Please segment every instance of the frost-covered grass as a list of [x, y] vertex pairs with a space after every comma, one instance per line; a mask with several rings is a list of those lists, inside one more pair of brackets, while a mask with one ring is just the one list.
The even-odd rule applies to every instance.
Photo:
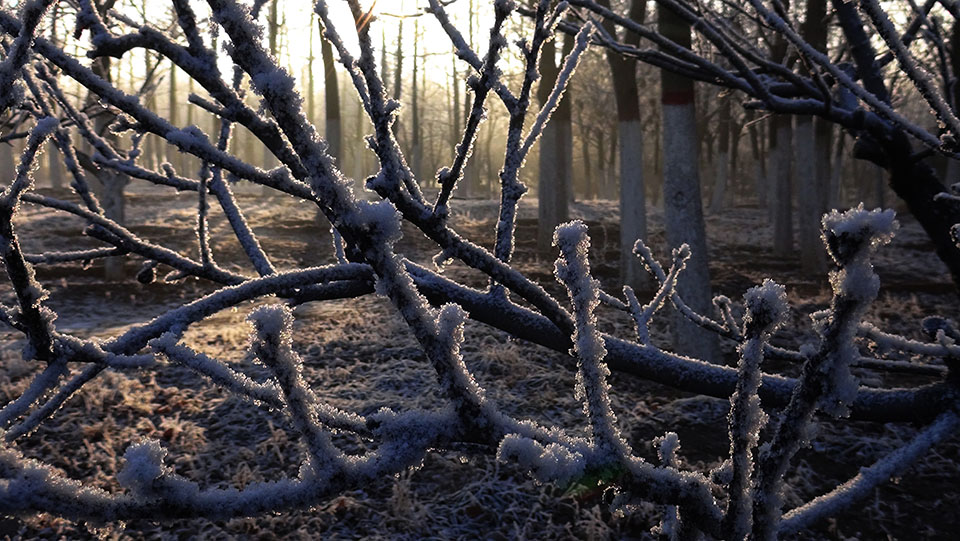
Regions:
[[[428, 454], [421, 467], [343, 494], [313, 509], [225, 521], [183, 520], [157, 524], [136, 520], [99, 529], [43, 515], [0, 522], [0, 535], [48, 538], [85, 536], [166, 538], [171, 536], [317, 538], [605, 538], [644, 537], [660, 521], [662, 509], [642, 503], [624, 518], [614, 515], [597, 490], [538, 484], [517, 466], [467, 448]], [[297, 435], [279, 413], [230, 395], [183, 367], [165, 365], [149, 373], [110, 373], [83, 389], [53, 418], [19, 445], [24, 451], [98, 487], [115, 490], [127, 445], [144, 437], [162, 441], [175, 472], [208, 487], [242, 487], [251, 482], [295, 476], [302, 458]], [[293, 347], [303, 360], [304, 379], [323, 402], [366, 415], [382, 407], [425, 408], [440, 406], [435, 373], [395, 312], [384, 299], [367, 296], [359, 299], [307, 304], [297, 308]], [[570, 359], [469, 321], [462, 351], [468, 368], [503, 412], [588, 436], [580, 402], [573, 397], [577, 369]], [[956, 438], [931, 450], [906, 476], [882, 487], [861, 505], [802, 535], [806, 538], [937, 537], [958, 527], [949, 504], [960, 496]], [[637, 455], [658, 463], [652, 440], [669, 430], [680, 434], [679, 465], [708, 471], [729, 451], [726, 422], [729, 401], [691, 396], [614, 371], [609, 398], [624, 438]], [[784, 285], [792, 310], [774, 343], [795, 347], [812, 335], [808, 315], [829, 302], [827, 277], [815, 282], [790, 266], [763, 256], [764, 216], [759, 210], [737, 209], [709, 220], [716, 291], [737, 299], [762, 276], [773, 275]], [[210, 287], [194, 279], [175, 284], [102, 284], [96, 268], [85, 274], [76, 264], [40, 270], [37, 277], [51, 290], [50, 304], [60, 312], [59, 327], [86, 336], [115, 334], [120, 326], [148, 319]], [[952, 315], [955, 297], [946, 274], [927, 271], [921, 283], [905, 282], [909, 266], [939, 267], [915, 223], [901, 217], [902, 227], [891, 247], [880, 252], [876, 266], [883, 288], [865, 318], [884, 329], [919, 339], [919, 320], [930, 314]], [[787, 509], [828, 490], [907, 441], [918, 431], [910, 425], [828, 421], [820, 424], [811, 446], [800, 451], [798, 464], [787, 476]], [[279, 200], [260, 201], [242, 199], [253, 227], [267, 232], [261, 242], [273, 244], [277, 267], [329, 262], [334, 255], [313, 210]], [[245, 355], [251, 306], [223, 312], [191, 327], [183, 341], [261, 382], [270, 373]], [[617, 241], [615, 218], [609, 202], [576, 204], [574, 214], [592, 227], [591, 267], [605, 287], [615, 283], [615, 262], [609, 260]], [[190, 198], [132, 198], [130, 226], [175, 241], [176, 229], [193, 220]], [[0, 402], [17, 396], [39, 367], [18, 359], [22, 342], [4, 332], [0, 373]], [[51, 215], [25, 207], [21, 220], [37, 250], [60, 249], [77, 241], [60, 235]], [[496, 205], [455, 201], [464, 233], [491, 231]], [[552, 261], [537, 260], [534, 244], [519, 242], [516, 261], [559, 296], [561, 286], [551, 279]], [[598, 329], [627, 337], [634, 332], [630, 316], [601, 305], [596, 311]], [[924, 378], [854, 369], [862, 383], [873, 386], [920, 384]], [[403, 239], [405, 253], [428, 262], [430, 244], [411, 232]], [[214, 252], [225, 266], [243, 254], [214, 244]], [[655, 340], [667, 337], [666, 318], [655, 318], [650, 332]], [[531, 206], [521, 205], [518, 240], [530, 226]], [[342, 450], [359, 449], [363, 443], [342, 435], [335, 440]], [[794, 375], [798, 368], [782, 362], [766, 368]], [[651, 245], [661, 255], [666, 248], [655, 234]], [[727, 343], [726, 360], [737, 361]], [[461, 226], [456, 210], [451, 223]]]

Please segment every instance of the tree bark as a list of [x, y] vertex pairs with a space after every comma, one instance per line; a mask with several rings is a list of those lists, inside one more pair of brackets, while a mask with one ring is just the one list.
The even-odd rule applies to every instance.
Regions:
[[[268, 40], [269, 51], [272, 57], [277, 58], [278, 50], [277, 43], [280, 24], [279, 21], [279, 11], [278, 4], [279, 0], [271, 0], [268, 10], [267, 22]], [[262, 160], [262, 168], [269, 170], [277, 166], [278, 160], [266, 146], [261, 146]], [[264, 186], [261, 193], [265, 196], [273, 195], [274, 191], [271, 188]]]
[[[676, 289], [691, 308], [702, 313], [710, 313], [712, 300], [708, 262], [708, 254], [698, 171], [698, 141], [697, 137], [694, 84], [692, 80], [666, 71], [661, 71], [662, 134], [664, 154], [663, 159], [663, 196], [667, 243], [672, 248], [688, 243], [692, 253]], [[717, 358], [717, 345], [716, 336], [704, 330], [678, 313], [675, 318], [673, 345], [677, 351], [709, 362]], [[662, 5], [658, 4], [658, 30], [667, 38], [684, 47], [691, 47], [691, 30], [684, 20]]]
[[[339, 83], [336, 68], [336, 64], [331, 44], [324, 38], [321, 43], [321, 54], [324, 71], [325, 125], [325, 134], [329, 153], [342, 166], [342, 149], [341, 105], [339, 91]], [[321, 34], [323, 30], [321, 25]]]
[[791, 199], [792, 172], [791, 162], [793, 155], [792, 141], [793, 137], [792, 117], [778, 114], [774, 119], [772, 127], [776, 134], [776, 145], [771, 150], [773, 164], [767, 171], [773, 175], [771, 184], [773, 197], [770, 202], [773, 221], [773, 251], [778, 256], [783, 257], [793, 255], [792, 198]]
[[421, 170], [422, 166], [423, 150], [421, 116], [419, 97], [419, 91], [420, 91], [418, 79], [420, 69], [418, 56], [420, 35], [419, 34], [419, 21], [415, 21], [414, 26], [414, 34], [412, 68], [411, 111], [412, 120], [410, 149], [411, 151], [411, 166], [413, 173], [416, 178], [421, 178], [422, 174]]
[[52, 142], [48, 142], [46, 154], [48, 165], [48, 174], [52, 188], [56, 190], [62, 189], [64, 185], [64, 169], [60, 154], [56, 147]]
[[[620, 278], [623, 284], [638, 289], [650, 289], [651, 280], [640, 259], [633, 254], [633, 247], [637, 240], [648, 241], [647, 228], [643, 154], [643, 125], [639, 102], [640, 88], [638, 82], [636, 61], [607, 50], [607, 58], [612, 75], [618, 122], [618, 136], [621, 160], [619, 172], [620, 245]], [[630, 6], [629, 17], [638, 22], [645, 22], [646, 1], [634, 0]], [[639, 34], [627, 33], [623, 38], [629, 45], [639, 45]], [[616, 31], [611, 22], [605, 21], [606, 31], [615, 36]], [[600, 4], [606, 7], [610, 6], [609, 0], [601, 0]]]
[[[794, 172], [796, 181], [798, 205], [798, 243], [802, 270], [809, 274], [822, 275], [827, 268], [826, 256], [820, 238], [820, 223], [824, 210], [821, 203], [820, 180], [817, 175], [817, 157], [813, 117], [804, 115], [797, 117], [793, 145], [796, 155]], [[778, 251], [783, 250], [787, 246], [779, 246]]]
[[[798, 223], [798, 240], [802, 269], [808, 273], [823, 274], [827, 269], [827, 261], [820, 237], [820, 224], [822, 216], [826, 209], [827, 198], [825, 193], [829, 176], [829, 126], [824, 130], [824, 122], [818, 118], [816, 124], [811, 116], [803, 115], [796, 117], [795, 147], [796, 153], [795, 184], [797, 188], [799, 218]], [[805, 40], [818, 51], [826, 53], [827, 30], [826, 0], [807, 0], [805, 18], [801, 31]]]
[[727, 205], [730, 164], [730, 152], [731, 140], [730, 136], [731, 126], [731, 106], [729, 96], [720, 96], [717, 128], [718, 132], [717, 143], [717, 150], [714, 163], [714, 186], [711, 198], [710, 211], [714, 213], [722, 212]]
[[15, 169], [14, 149], [11, 143], [0, 143], [0, 182], [8, 185], [12, 184], [16, 176]]
[[[129, 180], [127, 176], [106, 168], [101, 168], [92, 175], [98, 180], [101, 186], [99, 197], [105, 216], [121, 225], [125, 224], [125, 208], [124, 189]], [[124, 280], [124, 256], [119, 256], [104, 258], [105, 280], [114, 282]], [[107, 127], [114, 119], [108, 114], [100, 114], [95, 117], [94, 124], [95, 131], [115, 143], [116, 135], [110, 132]], [[92, 69], [95, 74], [107, 81], [111, 81], [110, 64], [110, 58], [101, 57], [94, 60]], [[88, 97], [88, 102], [97, 99], [92, 95]]]
[[[570, 93], [568, 88], [551, 118], [544, 128], [539, 143], [538, 222], [537, 246], [539, 254], [548, 255], [553, 254], [552, 243], [553, 234], [555, 227], [569, 219], [568, 196], [572, 166], [572, 143]], [[541, 79], [537, 94], [541, 104], [545, 103], [558, 78], [560, 69], [556, 61], [556, 44], [554, 40], [548, 40], [542, 47], [540, 61]], [[568, 34], [564, 41], [569, 41], [572, 48], [572, 38]]]

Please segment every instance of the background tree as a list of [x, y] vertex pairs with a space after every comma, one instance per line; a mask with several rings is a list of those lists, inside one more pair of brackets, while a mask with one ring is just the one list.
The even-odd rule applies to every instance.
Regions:
[[[694, 310], [704, 312], [710, 309], [711, 298], [706, 233], [702, 207], [698, 166], [699, 162], [699, 142], [696, 131], [695, 91], [693, 79], [664, 70], [661, 74], [661, 113], [662, 117], [664, 214], [667, 242], [671, 246], [689, 245], [694, 254], [686, 264], [687, 272], [684, 280], [678, 284], [678, 291]], [[685, 318], [678, 317], [674, 327], [674, 347], [685, 354], [709, 360], [715, 358], [716, 338]], [[685, 20], [661, 4], [658, 8], [658, 31], [666, 38], [682, 47], [691, 47], [691, 28]]]

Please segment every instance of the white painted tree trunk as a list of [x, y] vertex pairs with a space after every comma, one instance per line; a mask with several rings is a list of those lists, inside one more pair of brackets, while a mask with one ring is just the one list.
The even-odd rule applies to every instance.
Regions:
[[846, 136], [844, 132], [840, 129], [834, 142], [835, 151], [832, 162], [830, 171], [828, 208], [839, 208], [844, 206], [843, 187], [841, 181], [844, 167], [843, 148]]
[[773, 176], [773, 196], [771, 200], [771, 208], [773, 212], [773, 246], [775, 254], [779, 256], [787, 256], [793, 253], [793, 240], [791, 186], [791, 164], [793, 152], [793, 145], [792, 140], [793, 130], [789, 117], [785, 121], [775, 122], [777, 131], [777, 145], [773, 151], [774, 157], [774, 166], [769, 170]]
[[52, 142], [47, 142], [46, 156], [48, 165], [47, 169], [47, 173], [49, 177], [51, 187], [55, 189], [61, 189], [64, 184], [64, 167], [61, 160], [61, 156]]
[[[266, 146], [262, 146], [262, 168], [269, 171], [277, 166], [279, 162], [273, 154]], [[262, 186], [262, 195], [269, 196], [276, 194], [277, 192], [273, 189], [267, 186]]]
[[15, 169], [14, 150], [12, 145], [4, 143], [0, 143], [0, 182], [7, 185], [12, 184], [15, 176]]
[[[766, 173], [764, 191], [764, 198], [768, 215], [768, 219], [771, 226], [775, 225], [777, 207], [776, 202], [778, 177], [779, 173], [778, 166], [778, 160], [779, 156], [778, 151], [779, 144], [772, 144], [768, 147], [767, 158]], [[771, 126], [771, 130], [776, 130], [776, 126]]]
[[[692, 255], [679, 281], [678, 290], [683, 298], [693, 309], [706, 314], [712, 314], [712, 299], [708, 264], [709, 258], [702, 207], [698, 170], [698, 145], [696, 133], [695, 108], [693, 104], [666, 104], [662, 105], [663, 169], [663, 188], [664, 210], [667, 243], [672, 249], [686, 243], [691, 247]], [[716, 358], [717, 344], [715, 335], [702, 329], [677, 313], [674, 328], [674, 348], [680, 353], [711, 361]]]
[[639, 238], [647, 242], [646, 203], [643, 173], [643, 127], [640, 120], [618, 121], [619, 140], [621, 157], [620, 170], [620, 274], [622, 283], [641, 290], [650, 289], [651, 280], [640, 259], [633, 254], [633, 246]]
[[[101, 170], [96, 177], [102, 185], [98, 197], [106, 217], [121, 225], [125, 224], [125, 202], [124, 189], [127, 182], [127, 177], [108, 170]], [[124, 271], [124, 256], [119, 256], [104, 258], [105, 280], [110, 281], [121, 281], [125, 278]]]
[[798, 243], [802, 269], [808, 273], [822, 274], [826, 269], [826, 260], [820, 237], [820, 222], [823, 211], [821, 200], [821, 182], [817, 174], [818, 167], [813, 118], [809, 116], [797, 116], [793, 139], [795, 156], [794, 176], [798, 202]]

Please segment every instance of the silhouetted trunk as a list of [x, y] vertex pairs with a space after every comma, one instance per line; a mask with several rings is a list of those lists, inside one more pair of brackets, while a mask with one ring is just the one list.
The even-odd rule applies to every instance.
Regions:
[[948, 192], [947, 187], [941, 182], [933, 168], [923, 161], [916, 161], [912, 156], [912, 147], [906, 135], [901, 132], [883, 147], [886, 168], [889, 173], [889, 186], [907, 205], [910, 211], [924, 229], [935, 245], [937, 254], [947, 266], [951, 274], [955, 285], [960, 286], [960, 249], [950, 235], [951, 228], [960, 221], [960, 212], [951, 202], [937, 198], [937, 194]]
[[[276, 59], [278, 51], [277, 42], [279, 27], [278, 0], [271, 0], [269, 5], [267, 21], [268, 41], [269, 51], [272, 57]], [[278, 162], [276, 158], [266, 146], [262, 144], [261, 148], [262, 156], [262, 167], [268, 170], [277, 166]], [[264, 195], [272, 195], [274, 190], [265, 186], [262, 189]]]
[[[538, 221], [538, 251], [542, 254], [552, 254], [552, 238], [555, 227], [568, 220], [568, 190], [571, 185], [572, 155], [572, 146], [570, 92], [568, 88], [551, 118], [544, 128], [539, 144]], [[559, 67], [556, 61], [556, 45], [553, 39], [544, 44], [541, 52], [540, 67], [541, 79], [537, 94], [541, 104], [545, 103], [559, 76]], [[565, 38], [564, 50], [570, 42], [572, 48], [572, 39], [568, 34]]]
[[[315, 57], [313, 23], [314, 25], [315, 15], [311, 10], [311, 17], [309, 29], [308, 51], [307, 64], [306, 68], [307, 72], [307, 95], [306, 97], [308, 122], [315, 123], [316, 119], [315, 115], [316, 111], [315, 100], [315, 76], [314, 65]], [[321, 22], [318, 25], [321, 37], [321, 41], [324, 41], [322, 35], [324, 30]]]
[[822, 275], [827, 266], [826, 255], [820, 239], [820, 222], [824, 210], [821, 204], [820, 180], [817, 175], [817, 158], [813, 117], [804, 115], [796, 117], [796, 124], [793, 141], [793, 146], [795, 153], [795, 184], [797, 188], [798, 212], [798, 244], [801, 268], [809, 274]]
[[605, 198], [610, 199], [616, 198], [617, 188], [616, 163], [618, 145], [619, 139], [618, 130], [614, 130], [610, 132], [610, 141], [608, 146], [606, 191]]
[[[176, 65], [171, 61], [169, 76], [168, 95], [168, 102], [169, 108], [168, 121], [175, 127], [180, 127], [179, 114], [179, 97], [177, 91], [177, 75], [178, 69]], [[182, 162], [179, 150], [172, 145], [167, 144], [165, 148], [167, 152], [166, 160], [183, 175]]]
[[[960, 20], [955, 20], [951, 30], [950, 42], [949, 44], [951, 69], [955, 78], [960, 76]], [[947, 164], [945, 178], [945, 182], [948, 186], [960, 182], [960, 161], [953, 159], [948, 159]], [[960, 85], [955, 82], [951, 90], [952, 105], [955, 115], [960, 108]]]
[[325, 126], [325, 133], [329, 154], [343, 167], [342, 144], [341, 109], [338, 80], [334, 55], [331, 44], [324, 38], [321, 43], [321, 53], [324, 70]]
[[419, 52], [419, 21], [415, 21], [412, 66], [411, 113], [412, 113], [411, 138], [410, 146], [411, 152], [411, 165], [415, 178], [421, 178], [422, 173], [421, 169], [422, 167], [423, 147], [422, 138], [421, 114], [419, 100], [419, 82], [418, 84], [419, 68], [418, 56]]
[[[403, 24], [404, 18], [399, 19], [396, 47], [395, 52], [395, 60], [393, 76], [393, 98], [399, 102], [402, 97], [402, 86], [404, 51], [403, 50]], [[393, 135], [398, 138], [401, 131], [401, 125], [400, 116], [396, 116], [392, 126]]]
[[714, 162], [714, 179], [710, 208], [713, 213], [722, 212], [726, 206], [728, 191], [730, 157], [731, 106], [729, 96], [721, 96], [719, 106], [717, 126], [717, 150]]
[[[464, 195], [470, 197], [478, 197], [481, 192], [480, 179], [478, 174], [479, 170], [476, 159], [473, 157], [464, 165], [463, 176], [460, 182], [465, 184]], [[474, 31], [475, 5], [474, 0], [469, 0], [468, 5], [467, 21], [468, 27], [468, 43], [471, 48], [475, 50]], [[472, 107], [473, 100], [468, 92], [464, 91], [463, 101], [462, 105], [463, 111], [463, 121], [465, 124], [469, 117]], [[463, 129], [462, 125], [457, 124], [457, 129]]]

